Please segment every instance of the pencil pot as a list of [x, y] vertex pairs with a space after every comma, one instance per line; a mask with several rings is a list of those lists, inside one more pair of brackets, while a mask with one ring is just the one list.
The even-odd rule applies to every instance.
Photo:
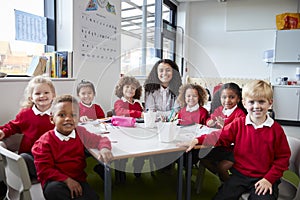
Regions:
[[159, 122], [158, 124], [157, 122], [158, 137], [160, 142], [171, 142], [175, 140], [177, 135], [179, 134], [180, 128], [175, 124], [177, 123], [171, 122]]

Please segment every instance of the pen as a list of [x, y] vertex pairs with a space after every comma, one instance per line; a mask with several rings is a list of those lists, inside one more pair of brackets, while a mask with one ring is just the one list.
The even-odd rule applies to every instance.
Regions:
[[168, 121], [171, 121], [171, 119], [175, 110], [174, 107], [171, 112], [169, 118], [168, 116]]

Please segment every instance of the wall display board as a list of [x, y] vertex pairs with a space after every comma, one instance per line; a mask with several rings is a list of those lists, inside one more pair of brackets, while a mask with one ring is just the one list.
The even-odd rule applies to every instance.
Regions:
[[83, 58], [89, 59], [106, 63], [113, 61], [117, 57], [118, 47], [117, 33], [119, 33], [118, 21], [116, 18], [116, 11], [115, 6], [106, 0], [92, 0], [88, 1], [85, 9], [81, 10], [80, 15], [80, 56]]
[[73, 50], [74, 76], [79, 83], [83, 79], [89, 80], [93, 82], [96, 88], [96, 101], [106, 110], [111, 109], [115, 100], [114, 88], [119, 78], [120, 70], [120, 65], [121, 39], [120, 35], [121, 27], [121, 1], [117, 0], [85, 0], [77, 1], [73, 1]]

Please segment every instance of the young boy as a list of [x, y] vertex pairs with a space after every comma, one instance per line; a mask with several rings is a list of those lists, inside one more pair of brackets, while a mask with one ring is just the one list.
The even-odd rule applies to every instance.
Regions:
[[234, 154], [235, 162], [231, 170], [232, 175], [220, 188], [214, 199], [230, 200], [239, 198], [244, 192], [250, 192], [250, 199], [277, 199], [278, 195], [278, 185], [282, 176], [284, 171], [288, 169], [290, 156], [291, 152], [284, 132], [282, 128], [279, 124], [269, 117], [267, 113], [272, 103], [272, 99], [273, 93], [270, 85], [263, 81], [259, 80], [255, 80], [245, 85], [242, 92], [243, 99], [243, 103], [248, 112], [247, 116], [235, 119], [232, 123], [224, 127], [220, 135], [213, 133], [201, 136], [188, 144], [183, 144], [189, 146], [187, 151], [189, 151], [197, 144], [221, 146], [229, 146], [234, 142]]
[[99, 159], [106, 163], [110, 162], [113, 158], [111, 151], [111, 143], [108, 138], [91, 133], [82, 127], [77, 126], [79, 119], [79, 105], [75, 98], [70, 95], [63, 95], [55, 99], [52, 106], [50, 120], [55, 126], [54, 130], [50, 130], [40, 137], [35, 143], [32, 149], [32, 152], [34, 156], [34, 161], [37, 171], [38, 178], [42, 185], [45, 198], [49, 200], [63, 200], [76, 198], [77, 199], [85, 199], [94, 200], [99, 199], [95, 191], [90, 187], [86, 181], [86, 173], [83, 171], [86, 166], [84, 148], [99, 148]]

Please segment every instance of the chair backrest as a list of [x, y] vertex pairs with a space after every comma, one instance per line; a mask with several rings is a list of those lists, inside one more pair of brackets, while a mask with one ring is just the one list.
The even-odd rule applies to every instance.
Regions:
[[[300, 177], [300, 139], [292, 137], [287, 137], [291, 151], [291, 155], [289, 165], [289, 170], [293, 172], [299, 177]], [[300, 182], [297, 189], [296, 195], [294, 199], [300, 199]]]
[[8, 187], [7, 198], [8, 199], [17, 199], [24, 200], [31, 199], [30, 190], [31, 186], [31, 182], [26, 164], [23, 158], [19, 155], [6, 149], [1, 146], [0, 147], [0, 153], [2, 157], [5, 171], [5, 181]]

